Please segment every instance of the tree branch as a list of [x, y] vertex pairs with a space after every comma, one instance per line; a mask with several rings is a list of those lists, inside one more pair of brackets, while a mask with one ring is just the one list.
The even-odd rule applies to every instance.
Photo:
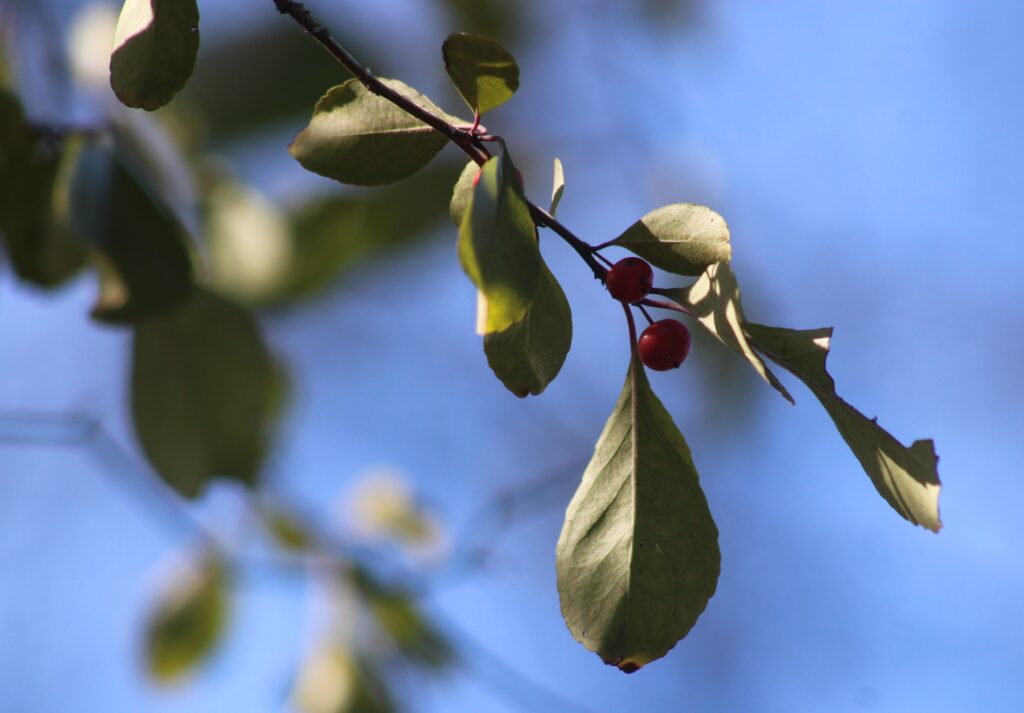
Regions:
[[[467, 154], [472, 160], [481, 165], [492, 157], [475, 133], [455, 126], [413, 102], [388, 86], [378, 79], [335, 40], [326, 28], [316, 21], [303, 3], [293, 0], [273, 0], [279, 13], [290, 17], [308, 33], [372, 93], [385, 99], [410, 115], [422, 121], [442, 134]], [[532, 219], [537, 226], [550, 228], [576, 251], [593, 272], [596, 279], [604, 281], [608, 270], [594, 258], [595, 249], [576, 235], [539, 206], [526, 200]]]

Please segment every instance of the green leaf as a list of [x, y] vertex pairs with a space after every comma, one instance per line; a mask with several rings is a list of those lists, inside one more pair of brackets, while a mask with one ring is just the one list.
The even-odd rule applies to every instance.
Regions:
[[490, 333], [484, 337], [484, 349], [490, 366], [496, 375], [512, 393], [520, 397], [540, 394], [559, 372], [570, 349], [572, 338], [572, 320], [570, 306], [557, 280], [542, 262], [542, 273], [533, 302], [523, 319], [502, 331]]
[[581, 484], [569, 506], [556, 551], [557, 581], [563, 615], [574, 637], [609, 664], [629, 673], [666, 654], [693, 626], [715, 590], [720, 568], [717, 532], [686, 443], [648, 383], [644, 369], [634, 353], [625, 386], [597, 444]]
[[146, 626], [146, 657], [149, 674], [158, 682], [167, 683], [177, 680], [189, 673], [209, 655], [223, 635], [228, 614], [227, 577], [223, 563], [212, 553], [204, 553], [200, 562], [191, 562], [185, 570], [177, 572], [169, 587], [157, 601]]
[[744, 332], [744, 316], [740, 300], [740, 291], [734, 274], [727, 263], [721, 262], [710, 266], [696, 282], [686, 288], [661, 290], [660, 293], [688, 309], [709, 332], [725, 345], [745, 358], [760, 376], [793, 404], [793, 398], [750, 345]]
[[182, 495], [195, 498], [212, 478], [221, 476], [254, 486], [267, 446], [271, 424], [282, 396], [283, 380], [250, 313], [212, 293], [199, 289], [172, 311], [139, 324], [135, 329], [131, 397], [135, 430], [148, 459], [162, 478]]
[[118, 20], [115, 36], [115, 48], [111, 58], [111, 85], [118, 98], [127, 106], [152, 111], [166, 104], [183, 88], [192, 72], [199, 47], [199, 14], [195, 0], [126, 0]]
[[136, 322], [159, 314], [179, 304], [193, 289], [187, 230], [140, 176], [138, 169], [130, 165], [119, 152], [91, 144], [81, 151], [70, 180], [70, 222], [78, 236], [98, 252], [98, 266], [102, 277], [100, 298], [92, 313], [97, 319], [114, 323]]
[[[317, 104], [311, 122], [295, 139], [289, 148], [290, 154], [308, 170], [343, 183], [365, 186], [383, 185], [404, 179], [424, 167], [447, 143], [446, 137], [385, 99], [370, 92], [356, 79], [332, 88]], [[420, 106], [452, 123], [465, 123], [459, 119], [446, 114], [423, 95], [397, 80], [383, 79], [382, 82]]]
[[66, 142], [46, 139], [28, 125], [18, 100], [6, 91], [0, 89], [0, 233], [15, 272], [21, 279], [41, 287], [55, 287], [77, 273], [84, 262], [85, 253], [82, 245], [71, 236], [57, 216], [59, 197], [66, 193], [66, 181], [57, 180], [74, 152]]
[[304, 662], [291, 694], [291, 705], [301, 713], [391, 713], [396, 709], [387, 688], [368, 661], [358, 658], [340, 643], [324, 643], [319, 645]]
[[480, 291], [477, 330], [482, 334], [502, 331], [524, 318], [535, 296], [540, 279], [542, 262], [536, 239], [536, 230], [521, 188], [516, 178], [516, 170], [507, 152], [503, 150], [500, 156], [492, 158], [482, 167], [480, 179], [473, 191], [472, 201], [461, 223], [458, 242], [458, 253], [463, 269]]
[[691, 204], [672, 204], [649, 212], [622, 234], [606, 245], [616, 245], [627, 249], [644, 258], [657, 267], [676, 274], [694, 276], [700, 275], [707, 267], [718, 262], [728, 262], [731, 258], [730, 235], [728, 227], [722, 217], [707, 207]]
[[472, 199], [473, 191], [473, 179], [481, 171], [480, 166], [471, 160], [464, 167], [453, 189], [449, 207], [449, 215], [456, 227], [460, 227], [464, 216]]
[[286, 551], [291, 552], [306, 552], [314, 545], [314, 538], [299, 519], [283, 508], [264, 505], [260, 509], [263, 524], [276, 544]]
[[937, 458], [932, 440], [917, 440], [908, 449], [877, 424], [876, 419], [867, 418], [836, 394], [834, 381], [825, 368], [833, 329], [793, 330], [746, 323], [746, 331], [754, 346], [803, 381], [820, 401], [880, 494], [900, 515], [910, 522], [936, 532], [942, 528], [938, 504], [941, 486], [937, 470]]
[[497, 42], [489, 38], [465, 33], [456, 33], [449, 36], [444, 43], [442, 49], [446, 70], [464, 100], [476, 113], [481, 114], [506, 102], [519, 87], [519, 69], [513, 57]]
[[564, 191], [565, 184], [563, 167], [559, 158], [554, 158], [554, 171], [552, 195], [549, 213], [553, 216], [555, 216]]

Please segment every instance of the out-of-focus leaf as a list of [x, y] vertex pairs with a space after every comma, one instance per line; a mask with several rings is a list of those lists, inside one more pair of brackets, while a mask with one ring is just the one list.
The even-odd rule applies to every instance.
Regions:
[[166, 104], [183, 88], [192, 72], [199, 46], [199, 14], [195, 0], [126, 0], [118, 20], [115, 36], [115, 48], [111, 57], [111, 86], [121, 102], [130, 107], [152, 111]]
[[299, 713], [390, 713], [396, 709], [387, 688], [369, 663], [356, 657], [345, 647], [339, 643], [325, 643], [318, 646], [303, 664], [291, 695], [291, 703]]
[[[295, 139], [289, 148], [290, 154], [308, 170], [343, 183], [365, 186], [383, 185], [401, 180], [423, 168], [446, 144], [447, 138], [426, 124], [408, 114], [387, 100], [370, 92], [356, 79], [330, 89], [317, 104], [310, 124]], [[399, 81], [383, 79], [384, 83], [427, 110], [453, 123], [464, 123], [459, 119], [446, 114], [423, 95]]]
[[722, 262], [710, 266], [698, 280], [687, 288], [660, 290], [661, 294], [689, 309], [704, 327], [722, 343], [745, 358], [760, 376], [792, 404], [793, 398], [750, 345], [744, 332], [744, 317], [737, 280], [728, 263]]
[[723, 218], [707, 207], [691, 204], [672, 204], [649, 212], [617, 238], [607, 244], [623, 247], [644, 258], [659, 268], [681, 275], [698, 276], [713, 263], [730, 261], [731, 257], [730, 235], [728, 227]]
[[102, 255], [104, 266], [100, 273], [105, 283], [101, 288], [101, 298], [92, 312], [96, 318], [110, 322], [136, 322], [161, 313], [180, 303], [192, 290], [192, 266], [187, 246], [188, 238], [186, 230], [118, 152], [96, 145], [88, 145], [80, 154], [71, 178], [70, 195], [70, 222], [77, 235]]
[[662, 656], [688, 633], [714, 593], [720, 569], [719, 535], [707, 505], [687, 444], [649, 385], [642, 365], [634, 354], [624, 389], [599, 439], [580, 486], [568, 507], [556, 554], [557, 580], [562, 612], [574, 638], [607, 662], [629, 673]]
[[55, 214], [59, 200], [57, 196], [66, 192], [66, 185], [60, 187], [58, 179], [62, 166], [72, 159], [74, 152], [66, 142], [42, 136], [26, 123], [20, 104], [12, 94], [0, 89], [0, 230], [6, 250], [16, 273], [21, 279], [41, 287], [52, 287], [62, 283], [76, 273], [84, 261], [84, 249], [67, 231]]
[[131, 400], [135, 431], [152, 466], [169, 485], [186, 497], [196, 497], [211, 479], [222, 476], [253, 487], [257, 480], [283, 390], [283, 377], [273, 360], [251, 315], [245, 310], [212, 293], [199, 289], [173, 310], [139, 324], [135, 330], [133, 355]]
[[308, 550], [313, 543], [314, 538], [304, 525], [291, 513], [284, 509], [274, 506], [265, 506], [261, 508], [262, 521], [273, 540], [285, 550], [293, 552], [302, 552]]
[[478, 333], [487, 334], [506, 329], [524, 317], [536, 294], [541, 275], [541, 258], [536, 239], [535, 227], [516, 175], [516, 170], [506, 150], [491, 159], [483, 166], [469, 207], [465, 214], [459, 231], [458, 252], [462, 268], [477, 287], [481, 296], [477, 327]]
[[223, 563], [212, 553], [203, 553], [201, 561], [192, 562], [175, 576], [156, 603], [146, 627], [146, 659], [149, 673], [157, 682], [168, 683], [177, 680], [194, 670], [212, 651], [223, 635], [228, 614], [227, 577]]
[[746, 323], [745, 328], [754, 346], [803, 381], [820, 401], [880, 494], [896, 512], [910, 522], [936, 532], [942, 528], [938, 503], [941, 488], [933, 440], [917, 440], [908, 449], [878, 425], [876, 419], [868, 419], [836, 394], [834, 381], [825, 368], [833, 329], [793, 330]]
[[466, 211], [472, 199], [473, 189], [473, 180], [480, 170], [480, 166], [473, 161], [468, 161], [453, 188], [449, 209], [450, 218], [456, 227], [460, 227]]
[[476, 113], [481, 114], [499, 106], [508, 100], [519, 87], [519, 69], [514, 57], [497, 42], [487, 37], [462, 33], [456, 33], [449, 36], [443, 44], [442, 49], [446, 70], [463, 99]]
[[347, 500], [347, 523], [355, 535], [364, 539], [377, 542], [385, 541], [399, 544], [406, 551], [418, 559], [432, 560], [443, 554], [447, 543], [443, 532], [434, 517], [418, 502], [406, 476], [394, 471], [377, 469], [363, 476], [355, 485]]
[[454, 652], [451, 644], [444, 636], [425, 616], [416, 604], [410, 594], [399, 589], [382, 584], [365, 569], [357, 568], [352, 571], [352, 583], [365, 600], [368, 608], [382, 631], [387, 636], [397, 652], [410, 661], [422, 666], [435, 669], [443, 668], [454, 661]]
[[554, 158], [554, 165], [552, 196], [549, 211], [552, 216], [556, 215], [557, 209], [563, 195], [565, 186], [564, 172], [562, 163], [559, 158]]
[[570, 306], [557, 280], [542, 262], [542, 273], [534, 299], [524, 318], [503, 331], [490, 333], [484, 337], [484, 349], [490, 366], [496, 375], [512, 393], [520, 397], [540, 394], [559, 372], [570, 349], [572, 338], [572, 320]]
[[448, 8], [453, 17], [451, 25], [463, 28], [471, 32], [501, 39], [512, 39], [518, 36], [523, 28], [522, 12], [526, 5], [515, 3], [502, 2], [498, 0], [441, 0]]
[[[453, 166], [439, 162], [405, 181], [369, 192], [352, 193], [316, 199], [298, 208], [291, 216], [290, 244], [281, 260], [286, 273], [276, 289], [255, 300], [258, 304], [277, 304], [310, 297], [362, 262], [435, 234], [432, 229], [440, 222], [453, 172]], [[214, 266], [212, 271], [215, 275], [234, 268], [230, 265]], [[213, 250], [210, 257], [215, 262], [225, 256], [220, 250]]]

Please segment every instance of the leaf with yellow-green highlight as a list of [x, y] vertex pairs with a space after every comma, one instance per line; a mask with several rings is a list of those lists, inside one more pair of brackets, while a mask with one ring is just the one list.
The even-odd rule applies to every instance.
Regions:
[[536, 238], [536, 229], [516, 174], [516, 170], [507, 152], [503, 151], [485, 163], [460, 226], [457, 250], [462, 268], [479, 290], [480, 297], [478, 313], [477, 331], [483, 335], [503, 331], [524, 318], [536, 295], [542, 271], [542, 262]]
[[745, 328], [753, 346], [791, 372], [807, 385], [822, 404], [879, 493], [897, 513], [910, 522], [938, 533], [942, 526], [938, 504], [941, 486], [933, 440], [917, 440], [908, 448], [879, 426], [876, 419], [869, 419], [836, 394], [834, 381], [827, 371], [826, 364], [833, 329], [793, 330], [746, 323]]
[[[353, 79], [332, 88], [317, 103], [310, 123], [294, 140], [289, 148], [290, 153], [307, 170], [343, 183], [362, 186], [374, 186], [397, 182], [419, 171], [444, 147], [448, 139], [427, 124], [409, 114], [386, 99], [372, 93], [358, 80]], [[465, 122], [442, 111], [426, 97], [400, 81], [382, 78], [383, 83], [428, 111], [452, 123], [461, 124]]]
[[476, 113], [481, 114], [506, 102], [519, 87], [519, 68], [513, 56], [496, 41], [486, 37], [464, 33], [456, 33], [449, 36], [443, 44], [442, 49], [446, 70], [463, 99]]
[[568, 507], [556, 554], [557, 582], [563, 615], [574, 637], [606, 663], [629, 673], [664, 655], [690, 631], [715, 591], [720, 569], [718, 535], [685, 440], [650, 387], [643, 367], [634, 353], [623, 391], [598, 441], [581, 483]]
[[749, 343], [744, 331], [745, 320], [740, 298], [740, 292], [737, 280], [728, 263], [720, 262], [710, 266], [691, 287], [659, 290], [659, 293], [680, 304], [696, 317], [700, 324], [722, 343], [745, 358], [759, 375], [763, 379], [793, 404], [793, 398]]
[[199, 16], [196, 0], [126, 0], [117, 23], [114, 42], [115, 46], [110, 63], [110, 83], [117, 97], [127, 106], [152, 111], [168, 103], [185, 85], [193, 70], [199, 46]]
[[606, 244], [625, 248], [660, 268], [679, 275], [696, 276], [715, 263], [731, 260], [730, 232], [722, 216], [704, 206], [683, 203], [664, 206], [646, 214], [618, 237]]
[[512, 393], [520, 397], [542, 393], [559, 372], [570, 349], [572, 338], [572, 319], [570, 305], [557, 280], [544, 264], [534, 300], [523, 319], [502, 331], [490, 333], [484, 337], [484, 348], [488, 363], [495, 374]]
[[464, 216], [472, 199], [473, 191], [473, 180], [480, 170], [480, 166], [475, 161], [469, 161], [464, 167], [453, 189], [449, 207], [449, 215], [456, 228], [460, 227]]
[[549, 213], [554, 217], [561, 200], [564, 192], [565, 184], [564, 171], [562, 163], [559, 158], [555, 158], [553, 166], [553, 185]]
[[222, 637], [228, 614], [227, 577], [224, 564], [217, 555], [204, 551], [198, 560], [185, 563], [173, 572], [174, 578], [159, 596], [146, 624], [145, 637], [145, 650], [148, 673], [159, 683], [171, 683], [189, 674], [208, 657]]

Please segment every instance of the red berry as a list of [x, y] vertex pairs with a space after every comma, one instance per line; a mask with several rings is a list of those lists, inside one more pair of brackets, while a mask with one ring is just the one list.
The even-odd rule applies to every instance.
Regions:
[[628, 257], [616, 262], [608, 272], [606, 278], [606, 285], [613, 298], [626, 303], [635, 303], [644, 299], [650, 291], [653, 285], [653, 273], [649, 264], [642, 259], [635, 257]]
[[638, 340], [638, 348], [640, 359], [647, 367], [657, 371], [664, 371], [679, 367], [687, 357], [691, 346], [691, 334], [685, 325], [675, 319], [665, 319], [653, 323], [646, 328]]

